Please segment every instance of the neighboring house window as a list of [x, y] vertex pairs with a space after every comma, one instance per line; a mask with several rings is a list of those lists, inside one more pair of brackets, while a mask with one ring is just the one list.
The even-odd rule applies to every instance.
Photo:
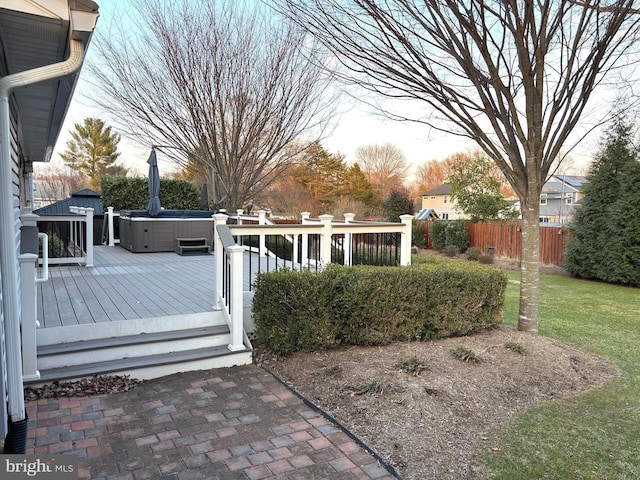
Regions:
[[570, 196], [569, 195], [566, 199], [566, 205], [572, 205], [573, 202], [573, 198]]
[[549, 223], [549, 217], [539, 217], [539, 222], [542, 223]]
[[541, 194], [540, 197], [540, 205], [547, 205], [547, 194]]
[[448, 220], [449, 218], [449, 214], [447, 213], [443, 213], [442, 215], [442, 219], [444, 220]]
[[445, 195], [443, 198], [443, 203], [447, 204], [445, 203], [447, 203], [447, 198]]
[[429, 199], [434, 200], [436, 200], [436, 198], [437, 197], [433, 196]]

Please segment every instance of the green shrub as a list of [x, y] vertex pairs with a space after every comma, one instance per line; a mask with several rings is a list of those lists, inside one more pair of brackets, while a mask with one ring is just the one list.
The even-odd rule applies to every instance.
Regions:
[[469, 234], [466, 228], [466, 223], [462, 220], [454, 220], [447, 223], [445, 231], [445, 246], [457, 246], [460, 252], [464, 252], [468, 248], [470, 241]]
[[466, 251], [464, 255], [466, 260], [471, 261], [478, 261], [482, 253], [478, 248], [474, 247], [469, 247]]
[[449, 257], [453, 257], [457, 256], [460, 252], [460, 248], [454, 245], [448, 245], [444, 247], [444, 254]]
[[[48, 258], [65, 258], [65, 247], [64, 243], [56, 233], [49, 233], [48, 238], [48, 246], [47, 250], [48, 254]], [[42, 241], [43, 240], [39, 239], [39, 257], [43, 259], [43, 250]]]
[[[103, 206], [106, 212], [107, 207], [112, 206], [115, 211], [126, 210], [146, 210], [149, 201], [148, 186], [148, 180], [144, 178], [112, 177], [106, 177], [102, 179], [101, 192]], [[200, 210], [200, 192], [191, 182], [168, 179], [160, 179], [160, 202], [162, 207], [166, 209], [187, 210]]]
[[495, 327], [501, 324], [506, 277], [502, 271], [476, 264], [439, 260], [409, 267], [375, 267], [330, 265], [320, 273], [285, 271], [259, 273], [254, 288], [253, 310], [258, 340], [276, 352], [285, 355], [300, 350], [311, 351], [343, 344], [360, 345], [383, 345], [391, 342], [462, 335]]
[[429, 369], [428, 365], [424, 361], [417, 358], [418, 357], [413, 357], [409, 359], [399, 363], [397, 366], [403, 371], [414, 376], [418, 376], [423, 371], [428, 371]]
[[371, 395], [376, 395], [382, 392], [382, 385], [378, 380], [373, 380], [360, 385], [354, 392], [355, 395], [362, 395], [366, 394]]
[[429, 234], [434, 249], [441, 251], [445, 247], [446, 243], [446, 235], [447, 221], [437, 220], [431, 223]]
[[481, 359], [474, 351], [463, 346], [459, 346], [451, 350], [451, 354], [455, 357], [464, 362], [469, 363], [480, 363]]
[[424, 222], [418, 222], [414, 220], [412, 224], [412, 244], [420, 248], [426, 248], [425, 227]]

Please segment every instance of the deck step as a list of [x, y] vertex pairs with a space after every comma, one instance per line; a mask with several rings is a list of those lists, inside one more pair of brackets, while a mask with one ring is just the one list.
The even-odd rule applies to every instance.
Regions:
[[41, 378], [24, 382], [33, 385], [60, 380], [69, 380], [109, 374], [127, 375], [143, 380], [185, 371], [226, 367], [252, 363], [252, 346], [245, 335], [245, 348], [238, 351], [230, 351], [231, 335], [226, 321], [218, 315], [212, 315], [210, 311], [205, 317], [201, 315], [166, 317], [136, 321], [112, 322], [107, 329], [100, 329], [101, 324], [93, 327], [102, 334], [94, 337], [93, 329], [87, 330], [87, 325], [62, 327], [53, 334], [42, 337], [37, 350], [37, 366]]
[[38, 346], [37, 351], [38, 357], [43, 357], [52, 355], [76, 353], [88, 351], [92, 351], [130, 345], [138, 345], [163, 342], [170, 342], [174, 340], [178, 340], [191, 339], [216, 335], [222, 335], [230, 333], [227, 325], [213, 325], [215, 326], [193, 328], [180, 330], [147, 333], [89, 340]]
[[213, 368], [251, 363], [251, 349], [232, 352], [225, 346], [210, 347], [185, 351], [150, 355], [70, 366], [41, 370], [39, 380], [30, 382], [27, 384], [40, 384], [57, 380], [66, 380], [84, 378], [104, 374], [130, 374], [133, 378], [147, 379], [179, 372], [207, 368]]

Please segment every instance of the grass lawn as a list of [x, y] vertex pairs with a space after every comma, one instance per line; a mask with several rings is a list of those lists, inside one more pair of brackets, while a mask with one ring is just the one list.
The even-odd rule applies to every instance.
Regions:
[[[487, 441], [483, 459], [489, 470], [489, 478], [511, 479], [565, 479], [576, 480], [599, 479], [640, 479], [640, 289], [636, 289], [574, 279], [566, 277], [542, 275], [540, 291], [540, 334], [578, 345], [607, 359], [621, 370], [622, 376], [600, 389], [572, 398], [545, 403], [520, 415], [504, 426], [492, 431]], [[517, 326], [517, 319], [520, 272], [507, 272], [509, 277], [505, 306], [505, 324]]]

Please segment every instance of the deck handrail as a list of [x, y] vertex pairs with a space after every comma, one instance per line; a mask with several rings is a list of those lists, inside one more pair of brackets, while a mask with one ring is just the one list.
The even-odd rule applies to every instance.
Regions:
[[223, 311], [230, 329], [231, 341], [228, 347], [230, 351], [239, 351], [244, 349], [243, 292], [243, 257], [244, 248], [236, 244], [226, 223], [228, 216], [224, 214], [214, 214], [214, 246], [216, 261], [216, 268], [215, 297], [214, 308]]
[[[78, 256], [59, 258], [49, 257], [48, 261], [49, 265], [58, 264], [78, 264], [90, 267], [94, 266], [93, 237], [93, 225], [94, 209], [89, 207], [84, 207], [70, 206], [70, 214], [56, 215], [41, 215], [38, 222], [69, 222], [69, 245], [74, 249], [74, 253], [78, 253]], [[42, 265], [44, 261], [41, 257], [38, 262]], [[53, 240], [49, 238], [50, 243]]]

